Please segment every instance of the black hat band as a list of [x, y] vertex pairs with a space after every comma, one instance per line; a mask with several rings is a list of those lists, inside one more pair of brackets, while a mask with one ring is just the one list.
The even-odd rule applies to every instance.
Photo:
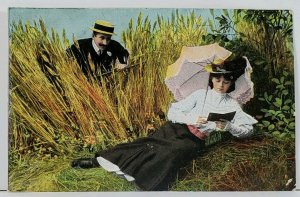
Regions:
[[109, 33], [113, 33], [114, 31], [114, 27], [109, 27], [97, 24], [96, 25], [95, 23], [94, 28], [100, 30], [100, 31], [104, 31]]

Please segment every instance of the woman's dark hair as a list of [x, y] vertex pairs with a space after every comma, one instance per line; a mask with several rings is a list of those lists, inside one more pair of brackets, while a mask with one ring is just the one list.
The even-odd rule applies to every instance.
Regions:
[[220, 67], [222, 69], [226, 71], [230, 71], [230, 73], [218, 72], [216, 72], [210, 73], [209, 81], [209, 85], [212, 89], [213, 88], [212, 79], [213, 77], [218, 78], [222, 77], [223, 76], [225, 80], [231, 81], [231, 85], [227, 92], [227, 93], [231, 92], [235, 90], [235, 81], [244, 73], [246, 66], [246, 60], [242, 57], [236, 57], [235, 59], [229, 60], [224, 61], [223, 65], [212, 65], [213, 69], [216, 67]]
[[228, 90], [227, 93], [231, 92], [235, 90], [235, 83], [234, 83], [236, 79], [235, 80], [232, 74], [233, 73], [210, 73], [209, 80], [209, 85], [211, 89], [213, 89], [213, 85], [212, 80], [213, 77], [218, 79], [222, 77], [223, 76], [225, 80], [230, 81], [231, 81], [231, 85]]

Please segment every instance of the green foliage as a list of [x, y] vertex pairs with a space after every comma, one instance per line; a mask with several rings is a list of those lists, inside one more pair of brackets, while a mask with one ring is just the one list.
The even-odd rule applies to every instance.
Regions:
[[224, 9], [222, 15], [216, 17], [215, 14], [213, 10], [210, 11], [212, 18], [213, 19], [208, 19], [209, 29], [210, 27], [210, 32], [202, 37], [203, 41], [206, 43], [213, 43], [217, 42], [218, 43], [222, 46], [227, 46], [232, 38], [233, 37], [234, 29], [234, 22], [232, 18], [231, 14], [228, 10]]
[[[209, 26], [208, 34], [202, 37], [206, 43], [218, 42], [236, 55], [241, 56], [247, 56], [253, 68], [252, 80], [254, 83], [254, 91], [256, 95], [260, 95], [267, 91], [274, 92], [276, 87], [271, 80], [272, 78], [276, 78], [280, 79], [284, 71], [291, 73], [289, 77], [292, 80], [294, 76], [293, 44], [292, 35], [293, 30], [292, 23], [292, 13], [287, 10], [239, 10], [229, 11], [223, 10], [221, 16], [216, 17], [213, 11], [211, 11], [212, 19], [208, 21]], [[260, 115], [261, 102], [255, 97], [248, 104], [244, 106], [244, 111], [245, 110], [252, 115]], [[292, 84], [288, 90], [292, 97], [294, 97], [294, 90]]]
[[[235, 12], [236, 17], [241, 18], [240, 22], [238, 26], [237, 31], [243, 42], [244, 42], [256, 49], [258, 57], [254, 60], [257, 62], [263, 63], [257, 65], [262, 66], [267, 73], [269, 79], [278, 78], [282, 73], [284, 69], [288, 69], [289, 71], [293, 72], [293, 42], [292, 35], [293, 29], [292, 22], [292, 13], [288, 10], [245, 10], [241, 12]], [[281, 66], [285, 64], [285, 67]]]
[[291, 11], [287, 10], [246, 10], [244, 13], [246, 14], [242, 17], [247, 21], [251, 21], [257, 24], [263, 24], [264, 28], [268, 29], [268, 31], [279, 31], [285, 36], [291, 37], [292, 35], [293, 30], [292, 25], [292, 16]]
[[267, 75], [270, 78], [278, 77], [282, 72], [284, 68], [280, 65], [285, 65], [291, 71], [293, 71], [293, 54], [292, 35], [293, 29], [292, 22], [292, 13], [288, 10], [235, 10], [230, 12], [224, 9], [221, 15], [216, 17], [213, 11], [211, 11], [212, 19], [208, 19], [210, 30], [208, 34], [203, 36], [203, 40], [207, 43], [216, 42], [220, 43], [220, 45], [225, 46], [230, 49], [234, 52], [241, 53], [248, 56], [254, 62], [268, 72]]
[[288, 72], [284, 71], [283, 76], [279, 78], [273, 78], [272, 81], [277, 86], [274, 92], [268, 94], [266, 91], [263, 96], [258, 100], [265, 102], [269, 108], [260, 109], [264, 113], [264, 117], [261, 121], [259, 125], [258, 123], [259, 128], [263, 130], [277, 138], [282, 139], [292, 138], [293, 140], [295, 137], [295, 105], [293, 95], [290, 91], [293, 82], [287, 79], [290, 77]]

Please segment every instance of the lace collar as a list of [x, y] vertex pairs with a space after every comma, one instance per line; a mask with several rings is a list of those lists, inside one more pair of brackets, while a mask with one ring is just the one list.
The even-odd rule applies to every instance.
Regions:
[[220, 93], [213, 89], [210, 90], [211, 94], [211, 99], [214, 101], [219, 101], [219, 103], [223, 101], [227, 102], [226, 101], [231, 97], [227, 94], [229, 93]]

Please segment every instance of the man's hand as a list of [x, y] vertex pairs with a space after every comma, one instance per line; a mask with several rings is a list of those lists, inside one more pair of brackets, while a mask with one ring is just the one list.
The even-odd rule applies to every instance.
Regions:
[[126, 68], [127, 67], [129, 66], [126, 64], [116, 63], [115, 68], [118, 70], [122, 70]]
[[124, 63], [120, 63], [119, 59], [116, 60], [116, 62], [115, 66], [116, 70], [122, 70], [128, 67], [129, 65], [128, 66], [129, 59], [129, 55], [128, 53], [128, 57], [125, 58], [124, 56]]

